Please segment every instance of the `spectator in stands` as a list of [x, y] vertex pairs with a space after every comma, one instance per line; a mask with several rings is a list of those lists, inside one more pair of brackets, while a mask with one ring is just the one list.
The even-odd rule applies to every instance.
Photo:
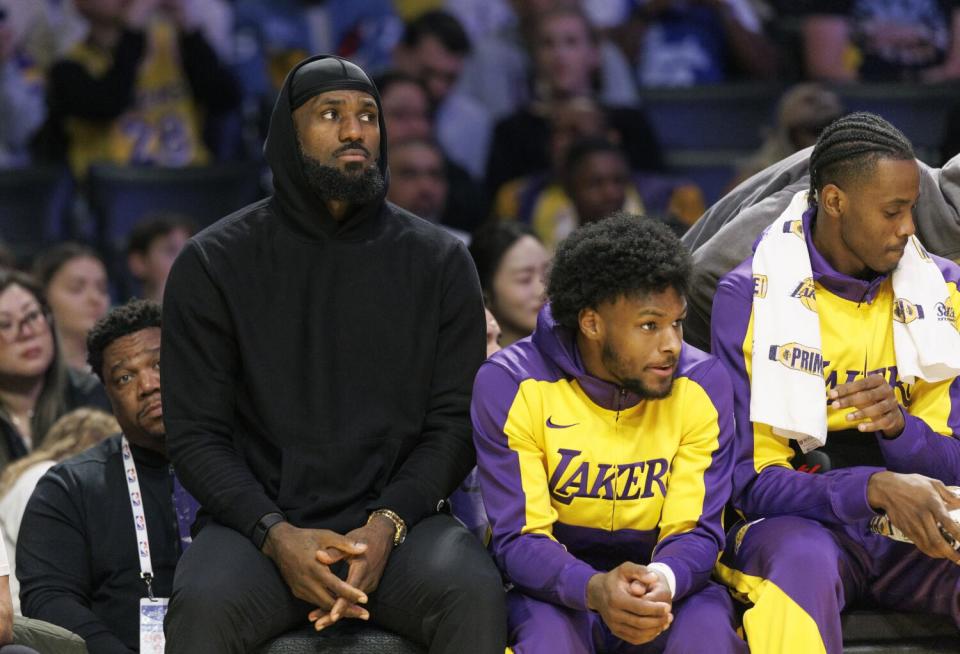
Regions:
[[20, 459], [7, 466], [0, 477], [0, 529], [3, 533], [7, 559], [10, 567], [9, 585], [15, 614], [20, 615], [19, 583], [15, 575], [16, 567], [16, 545], [22, 519], [28, 501], [41, 477], [55, 464], [80, 453], [119, 431], [119, 426], [113, 416], [99, 409], [79, 408], [60, 417], [49, 430], [42, 446]]
[[61, 415], [75, 408], [85, 406], [109, 407], [103, 392], [92, 376], [66, 368], [55, 334], [54, 320], [39, 285], [29, 275], [11, 270], [0, 270], [0, 468], [26, 455], [31, 449], [42, 446], [48, 430]]
[[531, 334], [536, 326], [537, 315], [544, 302], [545, 276], [550, 257], [547, 251], [529, 227], [518, 223], [506, 222], [492, 222], [481, 227], [474, 233], [470, 246], [470, 252], [479, 276], [485, 304], [495, 318], [501, 330], [500, 345], [505, 347]]
[[[574, 6], [543, 12], [536, 19], [532, 46], [535, 64], [534, 81], [535, 96], [531, 103], [496, 124], [487, 166], [486, 181], [488, 189], [494, 193], [505, 181], [550, 169], [550, 136], [552, 115], [572, 99], [587, 98], [598, 100], [599, 41], [586, 16]], [[622, 145], [629, 155], [631, 167], [640, 170], [658, 170], [663, 167], [658, 141], [642, 110], [632, 107], [603, 107], [606, 124], [620, 135]]]
[[626, 155], [619, 146], [619, 132], [607, 128], [603, 112], [590, 101], [582, 98], [564, 103], [554, 115], [550, 138], [551, 172], [526, 176], [504, 184], [497, 193], [493, 214], [501, 219], [519, 220], [532, 228], [550, 251], [580, 224], [598, 219], [617, 210], [656, 216], [681, 233], [701, 215], [704, 209], [702, 194], [696, 186], [679, 178], [643, 173], [635, 174], [630, 171]]
[[731, 184], [732, 187], [753, 175], [799, 151], [815, 144], [822, 130], [844, 113], [844, 107], [837, 94], [817, 83], [800, 83], [785, 91], [778, 104], [777, 113], [777, 123], [767, 136], [758, 151], [753, 155], [738, 169], [737, 176]]
[[778, 71], [778, 52], [774, 42], [764, 33], [763, 24], [750, 0], [636, 0], [629, 32], [632, 36], [632, 44], [640, 44], [636, 51], [638, 78], [642, 87], [685, 86], [726, 82], [741, 77], [756, 79], [773, 79]]
[[89, 37], [51, 68], [48, 87], [49, 118], [41, 146], [48, 156], [66, 157], [75, 174], [82, 176], [93, 163], [177, 166], [206, 163], [211, 158], [202, 138], [205, 122], [236, 108], [240, 100], [239, 86], [230, 71], [224, 67], [194, 21], [191, 3], [186, 0], [133, 0], [121, 4], [112, 0], [73, 0], [82, 16], [90, 23]]
[[[596, 220], [618, 210], [623, 210], [633, 214], [645, 214], [644, 203], [630, 178], [630, 173], [624, 153], [614, 142], [598, 137], [588, 137], [577, 140], [563, 150], [553, 149], [562, 158], [552, 174], [527, 176], [510, 182], [501, 187], [495, 203], [494, 214], [501, 219], [517, 220], [531, 227], [544, 246], [551, 251], [580, 224]], [[571, 191], [576, 191], [586, 213], [582, 215], [571, 197]], [[555, 130], [553, 140], [558, 138]]]
[[385, 202], [387, 169], [385, 127], [377, 91], [362, 68], [338, 57], [322, 55], [305, 60], [289, 73], [274, 110], [265, 151], [276, 189], [271, 202], [255, 204], [193, 237], [173, 266], [165, 299], [164, 398], [171, 453], [178, 472], [212, 517], [180, 563], [166, 627], [172, 652], [242, 653], [310, 618], [319, 631], [344, 618], [366, 619], [440, 652], [503, 653], [505, 622], [501, 579], [480, 544], [443, 509], [445, 500], [473, 466], [468, 410], [471, 381], [484, 355], [480, 288], [463, 243], [439, 228]]
[[413, 139], [432, 138], [434, 131], [432, 108], [426, 87], [421, 80], [414, 76], [399, 71], [393, 70], [376, 77], [375, 81], [380, 92], [384, 115], [388, 128], [387, 138], [388, 144]]
[[[765, 652], [812, 651], [840, 654], [843, 650], [840, 613], [863, 597], [882, 608], [940, 614], [956, 619], [960, 555], [951, 545], [960, 541], [960, 527], [949, 514], [960, 502], [946, 487], [960, 484], [960, 401], [959, 266], [928, 253], [917, 239], [914, 215], [922, 178], [911, 144], [894, 126], [874, 114], [858, 113], [840, 118], [824, 130], [810, 157], [810, 182], [770, 224], [749, 258], [721, 279], [716, 294], [712, 324], [713, 349], [733, 376], [738, 453], [733, 473], [733, 504], [749, 522], [733, 525], [717, 570], [721, 579], [754, 604], [743, 617], [747, 640]], [[871, 521], [883, 513], [913, 544], [894, 541], [871, 531]]]
[[449, 183], [446, 177], [442, 152], [434, 142], [426, 139], [411, 139], [391, 144], [391, 182], [387, 197], [390, 202], [420, 217], [440, 225], [465, 242], [469, 244], [469, 233], [450, 227], [448, 222], [452, 217], [448, 215], [449, 208], [448, 203]]
[[187, 217], [175, 214], [162, 214], [146, 218], [134, 226], [130, 234], [127, 250], [127, 261], [130, 272], [141, 284], [141, 297], [161, 304], [166, 281], [169, 271], [176, 257], [196, 230], [196, 224]]
[[512, 588], [508, 596], [509, 644], [519, 652], [598, 651], [747, 653], [746, 644], [735, 634], [733, 605], [726, 590], [708, 579], [724, 541], [721, 516], [729, 495], [734, 453], [731, 382], [718, 360], [681, 342], [690, 257], [667, 227], [625, 213], [582, 227], [561, 244], [550, 274], [549, 305], [541, 310], [534, 335], [489, 358], [477, 374], [471, 410], [478, 457], [478, 478], [493, 533], [490, 549]]
[[[569, 0], [510, 0], [513, 15], [499, 32], [479, 41], [464, 67], [461, 85], [462, 90], [486, 107], [495, 120], [500, 120], [529, 104], [539, 90], [530, 53], [541, 13], [578, 4]], [[617, 46], [605, 39], [597, 39], [597, 100], [607, 106], [634, 106], [638, 101], [637, 89], [629, 63]]]
[[807, 75], [812, 79], [832, 82], [843, 81], [891, 82], [898, 81], [936, 83], [960, 78], [960, 7], [953, 0], [922, 0], [894, 3], [878, 0], [815, 0], [803, 3], [802, 36]]
[[34, 274], [41, 284], [57, 325], [64, 360], [71, 369], [89, 372], [87, 361], [87, 335], [92, 326], [108, 311], [110, 300], [106, 267], [101, 258], [92, 248], [76, 243], [62, 243], [40, 253], [33, 264]]
[[[387, 140], [390, 148], [402, 141], [421, 139], [434, 140], [433, 114], [426, 88], [420, 80], [410, 75], [397, 71], [391, 71], [377, 77], [374, 81], [380, 93], [385, 121], [388, 126]], [[445, 225], [470, 233], [484, 219], [488, 203], [479, 183], [473, 180], [467, 171], [443, 153], [444, 175], [448, 184]]]
[[23, 615], [57, 624], [83, 637], [91, 654], [138, 651], [143, 636], [154, 639], [157, 632], [140, 633], [140, 603], [149, 604], [149, 598], [169, 598], [177, 559], [190, 542], [190, 529], [197, 504], [181, 487], [168, 460], [160, 388], [161, 312], [155, 303], [137, 300], [111, 310], [89, 334], [89, 363], [103, 383], [122, 432], [84, 452], [55, 466], [40, 479], [23, 515], [17, 547], [17, 573], [20, 580]]
[[450, 158], [472, 174], [477, 179], [482, 178], [488, 151], [493, 121], [486, 109], [474, 99], [455, 90], [465, 61], [471, 49], [471, 44], [461, 25], [452, 15], [440, 10], [434, 10], [423, 14], [407, 25], [403, 36], [394, 53], [394, 64], [396, 68], [421, 80], [425, 85], [435, 112], [436, 138]]

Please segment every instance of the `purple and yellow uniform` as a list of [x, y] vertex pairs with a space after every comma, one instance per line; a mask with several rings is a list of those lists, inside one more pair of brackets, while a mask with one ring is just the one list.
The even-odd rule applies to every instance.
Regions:
[[712, 638], [715, 652], [746, 651], [732, 627], [732, 607], [725, 591], [708, 581], [723, 542], [721, 511], [729, 496], [733, 456], [732, 396], [727, 374], [718, 360], [688, 345], [682, 348], [671, 396], [658, 400], [645, 400], [613, 384], [590, 376], [585, 370], [572, 333], [554, 322], [548, 305], [541, 312], [535, 334], [492, 356], [477, 373], [471, 410], [478, 461], [478, 478], [492, 530], [492, 548], [495, 560], [515, 590], [508, 599], [510, 641], [516, 652], [580, 652], [598, 649], [638, 652], [610, 634], [598, 615], [587, 611], [586, 587], [590, 577], [625, 562], [666, 564], [675, 575], [674, 625], [642, 651], [658, 651], [669, 640]]
[[[130, 106], [114, 120], [98, 120], [70, 117], [64, 122], [69, 139], [69, 164], [76, 175], [83, 176], [92, 163], [149, 164], [174, 167], [207, 163], [211, 157], [202, 139], [202, 111], [194, 98], [178, 47], [178, 35], [170, 23], [155, 20], [150, 26], [146, 36], [146, 51], [137, 72]], [[80, 64], [95, 78], [102, 78], [114, 65], [113, 54], [84, 42], [75, 47], [67, 58]]]
[[[774, 434], [770, 425], [750, 422], [754, 282], [751, 257], [721, 279], [713, 302], [712, 349], [730, 371], [734, 387], [734, 410], [737, 427], [737, 460], [734, 467], [733, 505], [749, 520], [766, 519], [733, 527], [718, 571], [721, 578], [754, 607], [744, 615], [744, 626], [752, 652], [843, 652], [839, 612], [860, 597], [901, 610], [922, 610], [960, 617], [956, 607], [960, 569], [952, 562], [927, 558], [911, 544], [898, 543], [868, 532], [868, 520], [876, 514], [866, 500], [869, 476], [881, 470], [927, 475], [952, 485], [960, 483], [960, 380], [907, 383], [899, 376], [892, 335], [895, 306], [891, 276], [885, 274], [867, 282], [838, 273], [814, 247], [811, 227], [814, 209], [806, 211], [802, 222], [813, 274], [813, 284], [793, 292], [798, 301], [810, 303], [819, 314], [824, 382], [827, 390], [874, 373], [884, 375], [894, 389], [906, 422], [903, 433], [895, 439], [860, 432], [845, 418], [850, 409], [827, 409], [828, 440], [824, 447], [801, 460], [790, 441]], [[945, 280], [942, 303], [922, 309], [926, 319], [958, 322], [960, 266], [934, 256]]]

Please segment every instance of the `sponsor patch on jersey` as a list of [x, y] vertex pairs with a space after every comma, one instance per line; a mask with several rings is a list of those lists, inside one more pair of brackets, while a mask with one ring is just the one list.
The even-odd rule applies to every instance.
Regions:
[[772, 345], [769, 351], [769, 360], [777, 361], [789, 369], [822, 377], [823, 373], [823, 361], [821, 351], [798, 343], [792, 342], [780, 346]]
[[893, 308], [893, 316], [894, 320], [901, 323], [908, 324], [916, 320], [920, 320], [924, 319], [924, 312], [921, 305], [917, 305], [903, 298], [897, 298], [894, 303]]
[[765, 298], [767, 293], [768, 279], [766, 275], [758, 274], [753, 274], [753, 296], [759, 298]]
[[815, 289], [812, 277], [807, 277], [801, 281], [791, 294], [791, 297], [799, 299], [802, 305], [809, 310], [815, 313], [817, 312]]
[[956, 318], [956, 312], [951, 302], [949, 297], [942, 302], [938, 302], [935, 306], [937, 321], [948, 321], [955, 326], [957, 325]]

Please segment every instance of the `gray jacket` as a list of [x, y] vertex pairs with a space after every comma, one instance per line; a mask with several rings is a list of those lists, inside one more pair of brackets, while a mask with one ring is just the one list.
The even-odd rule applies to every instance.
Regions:
[[[693, 253], [694, 271], [690, 293], [688, 317], [684, 324], [685, 340], [695, 346], [709, 351], [712, 302], [718, 280], [751, 254], [753, 245], [762, 230], [780, 215], [795, 193], [809, 188], [808, 161], [812, 148], [807, 148], [760, 172], [746, 180], [708, 209], [698, 222], [681, 239]], [[956, 155], [941, 168], [932, 168], [921, 162], [921, 190], [915, 214], [918, 238], [931, 252], [950, 259], [960, 259], [960, 155]]]

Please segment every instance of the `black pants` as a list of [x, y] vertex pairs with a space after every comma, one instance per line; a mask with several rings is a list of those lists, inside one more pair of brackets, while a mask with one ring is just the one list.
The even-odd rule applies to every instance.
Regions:
[[[428, 517], [410, 530], [404, 543], [392, 551], [378, 589], [370, 595], [368, 606], [371, 622], [428, 647], [431, 654], [450, 653], [503, 654], [506, 643], [506, 620], [505, 599], [500, 576], [488, 554], [471, 534], [448, 514]], [[308, 625], [307, 615], [313, 607], [294, 597], [272, 561], [258, 551], [249, 539], [235, 531], [212, 522], [201, 530], [177, 566], [165, 628], [167, 654], [245, 654], [268, 640], [291, 629]]]

